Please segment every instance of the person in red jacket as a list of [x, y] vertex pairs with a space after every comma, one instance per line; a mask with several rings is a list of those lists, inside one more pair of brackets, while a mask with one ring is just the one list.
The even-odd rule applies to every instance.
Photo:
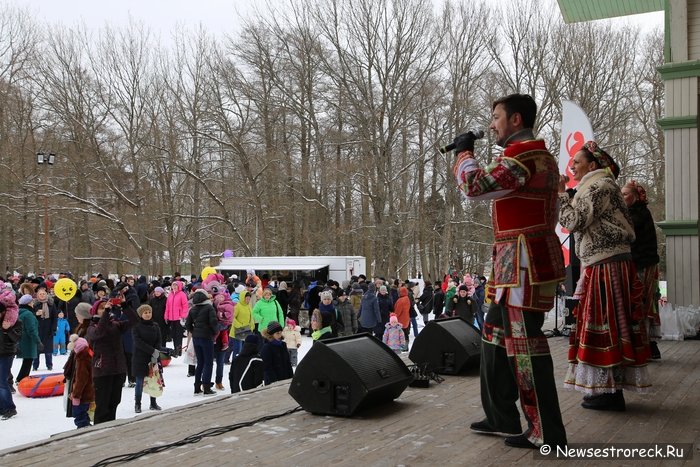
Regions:
[[166, 300], [165, 315], [165, 320], [169, 327], [171, 336], [173, 340], [174, 351], [172, 357], [179, 357], [182, 352], [182, 343], [184, 328], [184, 324], [188, 314], [189, 309], [187, 293], [184, 290], [184, 284], [180, 281], [174, 281], [171, 285], [171, 289]]
[[[547, 149], [543, 140], [535, 138], [533, 130], [537, 114], [537, 105], [531, 95], [511, 94], [493, 102], [490, 128], [494, 134], [496, 144], [504, 148], [503, 154], [483, 169], [474, 157], [474, 136], [460, 140], [458, 159], [454, 167], [457, 185], [469, 200], [493, 200], [492, 213], [494, 236], [493, 283], [496, 293], [484, 324], [480, 365], [482, 405], [487, 419], [472, 424], [470, 428], [475, 432], [494, 435], [506, 435], [505, 444], [512, 447], [533, 448], [544, 445], [566, 445], [566, 435], [558, 400], [552, 360], [547, 340], [542, 330], [544, 314], [552, 308], [557, 284], [565, 277], [562, 251], [555, 230], [558, 219], [558, 192], [559, 178], [557, 161]], [[528, 425], [527, 431], [521, 433], [520, 415], [516, 405], [518, 398]]]
[[401, 325], [406, 339], [406, 347], [408, 347], [409, 341], [410, 317], [410, 300], [408, 296], [408, 289], [405, 287], [400, 287], [399, 292], [399, 297], [394, 306], [394, 313], [396, 314], [398, 321]]

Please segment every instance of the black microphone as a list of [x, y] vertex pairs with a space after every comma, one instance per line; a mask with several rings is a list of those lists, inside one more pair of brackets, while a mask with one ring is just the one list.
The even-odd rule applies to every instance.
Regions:
[[438, 149], [442, 154], [449, 152], [458, 148], [462, 145], [468, 140], [475, 140], [483, 138], [485, 134], [483, 130], [472, 130], [459, 135], [454, 138], [453, 142]]

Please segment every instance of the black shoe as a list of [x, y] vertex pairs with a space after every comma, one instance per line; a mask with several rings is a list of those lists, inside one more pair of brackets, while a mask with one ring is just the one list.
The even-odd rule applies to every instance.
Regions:
[[15, 394], [16, 393], [16, 389], [15, 389], [14, 385], [10, 385], [10, 390], [11, 394]]
[[483, 420], [481, 421], [472, 423], [470, 426], [471, 431], [481, 434], [493, 435], [505, 437], [510, 437], [514, 435], [519, 435], [519, 432], [503, 432], [496, 430], [490, 426], [487, 420]]
[[650, 341], [651, 357], [653, 359], [659, 359], [661, 358], [661, 354], [656, 341]]
[[519, 448], [533, 449], [537, 449], [537, 446], [531, 442], [529, 440], [525, 434], [521, 434], [516, 436], [506, 437], [504, 441], [505, 445], [512, 447]]
[[212, 390], [212, 388], [211, 384], [207, 385], [206, 384], [205, 390], [204, 388], [203, 395], [206, 396], [211, 395], [215, 395], [216, 393], [216, 392]]
[[194, 389], [194, 394], [197, 395], [201, 395], [202, 393], [201, 384], [196, 384], [195, 382]]
[[128, 388], [135, 388], [136, 383], [131, 381], [129, 382], [128, 383]]
[[140, 403], [135, 403], [135, 413], [140, 413], [142, 412], [141, 405]]
[[581, 405], [584, 408], [593, 410], [610, 411], [626, 411], [626, 406], [622, 390], [618, 390], [613, 394], [602, 394], [599, 396], [588, 400], [584, 400]]
[[159, 411], [163, 409], [155, 402], [151, 402], [150, 407], [149, 406], [150, 410], [152, 410]]
[[17, 413], [16, 409], [9, 409], [9, 410], [2, 414], [0, 417], [1, 420], [7, 420], [11, 418], [16, 415], [17, 415]]

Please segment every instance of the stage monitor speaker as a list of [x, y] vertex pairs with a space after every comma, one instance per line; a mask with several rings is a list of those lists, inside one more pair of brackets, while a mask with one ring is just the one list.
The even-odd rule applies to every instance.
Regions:
[[469, 367], [478, 367], [481, 353], [481, 334], [473, 325], [458, 317], [430, 321], [417, 336], [409, 354], [409, 359], [414, 363], [420, 365], [426, 365], [428, 370], [443, 374], [458, 374]]
[[316, 341], [298, 365], [288, 392], [306, 411], [316, 414], [350, 416], [357, 411], [380, 403], [389, 402], [399, 397], [413, 379], [412, 374], [399, 356], [383, 343], [368, 334], [364, 333], [345, 337]]

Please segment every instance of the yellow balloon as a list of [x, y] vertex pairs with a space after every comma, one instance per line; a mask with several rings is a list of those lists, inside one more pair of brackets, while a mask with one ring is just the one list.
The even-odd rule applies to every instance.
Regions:
[[77, 291], [77, 286], [75, 282], [69, 278], [60, 278], [54, 285], [54, 292], [57, 298], [67, 302], [74, 297]]
[[207, 278], [210, 274], [216, 274], [216, 272], [217, 272], [215, 268], [210, 266], [207, 266], [202, 269], [201, 275], [201, 279], [203, 280]]

